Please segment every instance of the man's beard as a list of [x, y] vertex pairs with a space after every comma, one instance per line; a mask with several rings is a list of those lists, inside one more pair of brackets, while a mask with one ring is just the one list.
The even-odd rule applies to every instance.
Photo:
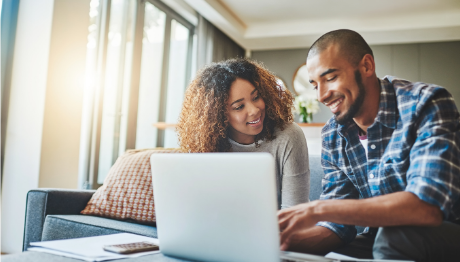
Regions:
[[335, 119], [338, 124], [343, 125], [347, 123], [352, 120], [359, 111], [360, 110], [363, 103], [364, 99], [366, 93], [365, 88], [362, 82], [361, 74], [360, 74], [359, 70], [355, 70], [355, 80], [358, 87], [358, 95], [355, 101], [354, 102], [343, 116], [339, 117], [340, 112], [335, 113]]

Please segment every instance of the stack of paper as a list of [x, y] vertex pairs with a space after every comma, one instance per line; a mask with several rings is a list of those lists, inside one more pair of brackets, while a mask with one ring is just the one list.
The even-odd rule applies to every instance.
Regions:
[[284, 259], [283, 262], [286, 261], [293, 262], [293, 261], [297, 262], [306, 261], [313, 262], [311, 261], [320, 262], [413, 262], [415, 261], [401, 260], [392, 260], [370, 259], [360, 259], [340, 254], [332, 252], [328, 253], [325, 257], [320, 256], [301, 253], [284, 251], [281, 251], [280, 256], [281, 259]]
[[119, 233], [121, 234], [116, 234], [92, 237], [79, 238], [73, 239], [36, 242], [30, 243], [31, 247], [27, 251], [35, 251], [42, 252], [89, 261], [102, 261], [143, 256], [161, 252], [159, 251], [152, 251], [129, 254], [120, 254], [104, 251], [103, 246], [107, 245], [122, 244], [145, 241], [151, 242], [157, 245], [160, 245], [158, 239], [127, 233]]

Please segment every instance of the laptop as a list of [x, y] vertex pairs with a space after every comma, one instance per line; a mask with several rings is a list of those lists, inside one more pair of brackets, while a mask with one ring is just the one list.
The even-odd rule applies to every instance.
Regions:
[[151, 163], [157, 227], [161, 252], [166, 255], [198, 261], [253, 261], [280, 262], [280, 257], [288, 258], [291, 253], [293, 260], [311, 259], [315, 261], [332, 261], [323, 257], [314, 256], [290, 252], [280, 252], [279, 233], [277, 215], [277, 199], [275, 169], [275, 161], [269, 153], [194, 153], [190, 154], [152, 154]]

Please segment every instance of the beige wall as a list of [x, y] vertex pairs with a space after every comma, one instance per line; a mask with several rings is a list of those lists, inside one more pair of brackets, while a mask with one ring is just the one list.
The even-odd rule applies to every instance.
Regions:
[[[386, 45], [381, 45], [371, 46], [374, 53], [376, 64], [376, 71], [378, 76], [392, 75], [407, 79], [411, 81], [419, 81], [441, 85], [451, 92], [458, 106], [460, 106], [460, 41], [447, 42], [410, 44]], [[292, 90], [292, 82], [294, 73], [299, 66], [304, 63], [309, 48], [304, 49], [257, 51], [252, 51], [252, 58], [264, 63], [267, 68], [285, 81], [289, 89]], [[314, 116], [314, 122], [326, 122], [332, 115], [329, 109], [322, 105], [319, 113]]]
[[40, 168], [39, 187], [52, 188], [70, 188], [76, 189], [78, 185], [78, 165], [82, 109], [84, 84], [86, 49], [89, 21], [89, 0], [55, 0], [53, 18], [50, 48], [43, 128]]

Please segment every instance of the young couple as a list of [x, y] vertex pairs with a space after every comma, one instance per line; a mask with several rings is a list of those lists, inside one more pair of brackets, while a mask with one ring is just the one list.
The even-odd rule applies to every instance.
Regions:
[[[359, 34], [350, 30], [336, 30], [321, 36], [311, 47], [307, 56], [307, 67], [310, 81], [317, 91], [318, 101], [328, 106], [334, 115], [326, 124], [322, 131], [323, 192], [319, 201], [308, 202], [309, 183], [308, 152], [304, 136], [299, 127], [292, 123], [292, 96], [277, 85], [275, 77], [256, 63], [240, 59], [213, 64], [203, 69], [188, 89], [180, 118], [178, 129], [181, 147], [188, 152], [252, 152], [261, 151], [270, 153], [276, 158], [279, 205], [281, 209], [278, 214], [281, 236], [281, 249], [313, 253], [337, 252], [364, 258], [408, 259], [418, 261], [458, 261], [460, 246], [460, 117], [452, 96], [443, 88], [435, 85], [409, 81], [392, 77], [377, 78], [372, 50]], [[356, 236], [355, 225], [367, 227], [362, 235]]]

